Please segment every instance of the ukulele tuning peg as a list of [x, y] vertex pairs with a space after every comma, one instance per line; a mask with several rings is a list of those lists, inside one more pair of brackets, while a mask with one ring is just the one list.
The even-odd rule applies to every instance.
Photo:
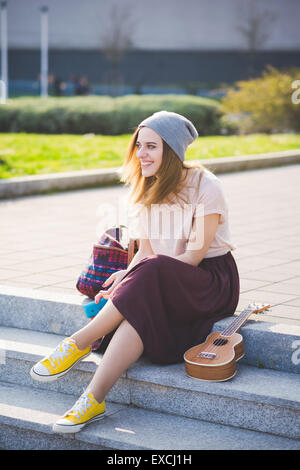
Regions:
[[265, 314], [263, 313], [267, 312], [271, 311], [270, 305], [268, 304], [262, 304], [261, 306], [261, 310], [263, 310], [259, 313]]

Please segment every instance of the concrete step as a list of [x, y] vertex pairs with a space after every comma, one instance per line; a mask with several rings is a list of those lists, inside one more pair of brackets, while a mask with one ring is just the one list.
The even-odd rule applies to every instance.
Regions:
[[[88, 299], [80, 295], [65, 295], [49, 292], [45, 292], [34, 289], [24, 289], [0, 285], [0, 325], [34, 330], [68, 336], [84, 326], [87, 322], [82, 305]], [[239, 330], [243, 337], [245, 355], [239, 363], [249, 365], [299, 374], [300, 370], [299, 352], [300, 336], [300, 328], [296, 325], [261, 321], [263, 315], [252, 315], [249, 321]], [[212, 331], [223, 331], [233, 320], [233, 316], [216, 323]]]
[[[124, 405], [129, 405], [162, 413], [168, 413], [184, 417], [272, 434], [295, 439], [300, 439], [300, 398], [299, 394], [300, 376], [296, 374], [265, 369], [239, 364], [236, 376], [229, 381], [216, 383], [196, 380], [187, 376], [183, 363], [164, 366], [156, 366], [143, 358], [127, 370], [107, 395], [107, 400]], [[6, 327], [0, 327], [0, 341], [2, 345], [2, 357], [0, 367], [2, 381], [39, 390], [67, 393], [77, 398], [88, 384], [101, 359], [101, 355], [97, 353], [90, 355], [59, 380], [51, 383], [33, 381], [29, 373], [31, 366], [46, 355], [50, 354], [63, 336], [29, 330]]]
[[174, 450], [294, 450], [299, 449], [299, 442], [291, 439], [270, 435], [248, 430], [240, 429], [193, 419], [106, 402], [107, 414], [102, 420], [91, 424], [78, 433], [64, 436], [53, 432], [52, 425], [62, 414], [74, 404], [74, 396], [58, 392], [33, 389], [19, 385], [0, 382], [0, 448], [5, 449], [63, 450], [104, 449], [133, 450], [159, 450], [163, 449]]

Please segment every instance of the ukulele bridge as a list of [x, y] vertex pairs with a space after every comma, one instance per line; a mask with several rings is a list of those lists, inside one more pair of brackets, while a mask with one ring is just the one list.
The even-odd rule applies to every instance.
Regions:
[[216, 354], [211, 352], [206, 352], [204, 351], [202, 352], [198, 354], [197, 353], [197, 357], [199, 357], [209, 359], [213, 359], [217, 357], [217, 355]]

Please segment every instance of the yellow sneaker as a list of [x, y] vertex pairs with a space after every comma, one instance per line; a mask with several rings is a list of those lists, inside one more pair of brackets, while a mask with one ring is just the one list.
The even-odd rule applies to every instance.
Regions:
[[94, 421], [101, 419], [105, 414], [105, 401], [98, 403], [91, 392], [84, 392], [72, 408], [65, 413], [53, 426], [53, 431], [60, 433], [75, 433], [79, 431], [86, 425]]
[[83, 350], [79, 350], [73, 338], [66, 338], [57, 346], [53, 353], [43, 359], [32, 367], [30, 374], [33, 379], [46, 382], [54, 381], [67, 373], [73, 366], [91, 353], [91, 348], [90, 346]]

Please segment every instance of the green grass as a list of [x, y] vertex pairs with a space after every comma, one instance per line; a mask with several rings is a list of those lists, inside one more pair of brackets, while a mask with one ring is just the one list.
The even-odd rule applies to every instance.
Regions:
[[[130, 135], [111, 136], [93, 135], [49, 135], [18, 133], [2, 133], [0, 137], [0, 178], [5, 178], [38, 174], [78, 170], [117, 167], [123, 163]], [[186, 160], [193, 160], [231, 156], [236, 156], [287, 150], [300, 148], [300, 134], [254, 134], [245, 136], [220, 136], [200, 137], [187, 149]]]

